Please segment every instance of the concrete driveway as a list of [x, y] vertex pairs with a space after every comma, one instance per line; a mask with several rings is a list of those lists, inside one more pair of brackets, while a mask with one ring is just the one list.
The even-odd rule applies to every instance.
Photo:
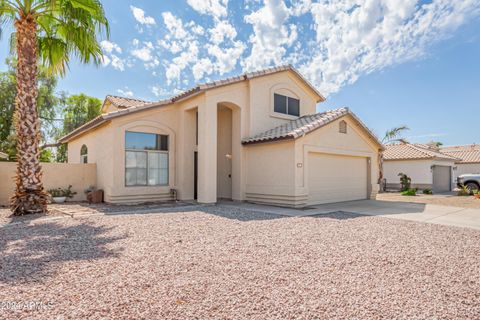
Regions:
[[[418, 203], [413, 203], [398, 201], [364, 200], [318, 205], [302, 209], [281, 208], [272, 206], [244, 203], [229, 203], [233, 205], [286, 216], [311, 216], [341, 211], [365, 215], [379, 216], [389, 218], [406, 220], [461, 227], [465, 227], [480, 230], [480, 209], [458, 207], [430, 204]], [[222, 203], [222, 205], [229, 205], [228, 203]]]

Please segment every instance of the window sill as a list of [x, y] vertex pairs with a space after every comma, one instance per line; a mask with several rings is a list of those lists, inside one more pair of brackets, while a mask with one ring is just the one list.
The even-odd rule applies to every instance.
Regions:
[[281, 113], [273, 112], [271, 114], [270, 112], [270, 117], [282, 119], [289, 120], [295, 120], [299, 118], [301, 116], [295, 116]]

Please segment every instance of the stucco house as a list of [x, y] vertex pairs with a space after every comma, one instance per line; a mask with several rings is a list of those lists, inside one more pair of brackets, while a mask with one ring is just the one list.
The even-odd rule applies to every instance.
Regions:
[[68, 144], [68, 162], [73, 163], [97, 163], [97, 187], [105, 191], [105, 201], [113, 203], [171, 200], [170, 190], [175, 189], [179, 200], [197, 199], [201, 203], [214, 203], [221, 198], [296, 207], [301, 207], [313, 204], [372, 198], [378, 192], [378, 153], [383, 147], [369, 129], [347, 108], [316, 113], [316, 104], [326, 99], [291, 66], [282, 66], [197, 86], [167, 100], [152, 102], [109, 96], [105, 99], [100, 116], [65, 136], [60, 141]]
[[383, 170], [387, 189], [400, 190], [400, 180], [399, 173], [403, 173], [409, 176], [412, 181], [412, 188], [425, 189], [430, 189], [436, 192], [445, 192], [450, 191], [454, 188], [455, 182], [454, 176], [455, 164], [459, 159], [451, 155], [442, 152], [436, 147], [424, 144], [411, 144], [407, 142], [385, 145]]
[[463, 174], [471, 174], [480, 173], [480, 145], [476, 144], [471, 145], [453, 146], [439, 148], [441, 152], [452, 156], [461, 160], [455, 162], [454, 179]]

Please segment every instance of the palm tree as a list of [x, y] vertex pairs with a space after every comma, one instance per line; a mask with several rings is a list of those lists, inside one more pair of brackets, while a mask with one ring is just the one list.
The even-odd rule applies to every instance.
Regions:
[[37, 81], [37, 66], [40, 61], [50, 72], [64, 76], [72, 55], [83, 63], [101, 64], [102, 53], [96, 34], [105, 32], [107, 38], [109, 33], [108, 22], [105, 16], [102, 4], [97, 0], [0, 0], [0, 26], [11, 24], [15, 29], [10, 38], [11, 51], [17, 55], [18, 62], [16, 75], [17, 79], [17, 92], [14, 118], [17, 137], [17, 154], [18, 162], [16, 176], [16, 190], [11, 203], [11, 210], [16, 215], [39, 212], [47, 212], [47, 195], [42, 184], [42, 172], [39, 160], [39, 124], [37, 110], [37, 98], [38, 94]]
[[[392, 128], [386, 132], [382, 140], [382, 144], [385, 144], [401, 140], [400, 138], [403, 132], [404, 132], [410, 129], [405, 125], [400, 126]], [[379, 152], [378, 156], [379, 176], [378, 182], [380, 185], [382, 191], [383, 177], [383, 152]]]

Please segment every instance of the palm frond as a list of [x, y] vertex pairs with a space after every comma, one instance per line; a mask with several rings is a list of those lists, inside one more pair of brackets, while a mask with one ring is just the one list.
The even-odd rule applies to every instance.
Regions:
[[386, 143], [395, 141], [399, 141], [401, 139], [399, 139], [401, 135], [404, 131], [411, 130], [405, 125], [401, 125], [403, 126], [396, 127], [391, 129], [386, 132], [382, 140], [382, 143]]

